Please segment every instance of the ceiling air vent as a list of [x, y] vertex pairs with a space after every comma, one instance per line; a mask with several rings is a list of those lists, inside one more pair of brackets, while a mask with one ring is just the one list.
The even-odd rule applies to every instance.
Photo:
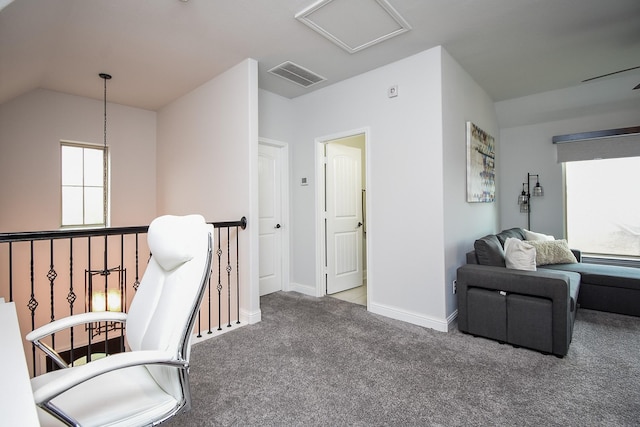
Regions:
[[287, 61], [269, 70], [269, 72], [304, 87], [308, 87], [323, 81], [327, 79], [312, 72], [311, 71], [289, 61]]

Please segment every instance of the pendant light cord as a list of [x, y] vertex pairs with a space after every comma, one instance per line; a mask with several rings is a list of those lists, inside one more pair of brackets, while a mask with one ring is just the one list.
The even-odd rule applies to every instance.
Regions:
[[103, 146], [103, 214], [103, 218], [105, 229], [108, 225], [107, 223], [108, 211], [108, 177], [107, 170], [108, 166], [107, 153], [107, 81], [113, 77], [111, 75], [104, 73], [100, 73], [99, 75], [104, 81], [104, 123]]

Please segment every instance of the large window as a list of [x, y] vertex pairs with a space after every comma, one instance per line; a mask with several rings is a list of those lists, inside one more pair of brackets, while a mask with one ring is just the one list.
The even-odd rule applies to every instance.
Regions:
[[61, 142], [61, 148], [62, 226], [103, 226], [107, 224], [108, 201], [107, 197], [108, 169], [106, 160], [107, 152], [106, 147], [84, 144]]
[[619, 158], [569, 162], [565, 163], [567, 237], [571, 246], [579, 249], [585, 253], [613, 256], [623, 256], [640, 257], [640, 199], [638, 189], [638, 175], [640, 171], [640, 157]]

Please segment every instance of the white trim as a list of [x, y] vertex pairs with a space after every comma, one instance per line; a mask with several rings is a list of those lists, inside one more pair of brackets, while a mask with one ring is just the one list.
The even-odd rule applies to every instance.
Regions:
[[[371, 252], [372, 245], [371, 234], [373, 219], [371, 204], [372, 200], [371, 181], [370, 142], [371, 136], [370, 127], [364, 127], [316, 138], [315, 162], [316, 166], [315, 177], [316, 177], [315, 196], [316, 205], [315, 209], [316, 237], [316, 276], [315, 297], [322, 297], [326, 295], [325, 272], [324, 264], [325, 242], [325, 229], [324, 212], [321, 211], [321, 207], [325, 205], [325, 196], [324, 191], [325, 179], [324, 174], [325, 170], [324, 165], [324, 148], [325, 144], [334, 140], [346, 138], [358, 135], [364, 135], [365, 139], [365, 158], [366, 202], [367, 224], [368, 235], [365, 240], [366, 246], [367, 266], [369, 266], [369, 260], [372, 259]], [[374, 282], [368, 273], [369, 269], [365, 271], [366, 276], [367, 290], [367, 306], [371, 299]]]
[[[320, 9], [330, 4], [334, 0], [320, 0], [295, 15], [295, 18], [351, 54], [352, 54], [386, 40], [404, 33], [412, 29], [410, 25], [393, 7], [387, 0], [375, 0], [382, 9], [386, 11], [390, 18], [398, 24], [399, 28], [388, 33], [379, 36], [369, 41], [356, 46], [352, 46], [347, 42], [341, 39], [314, 21], [311, 15]], [[367, 10], [359, 12], [366, 15]]]
[[321, 297], [326, 295], [326, 268], [324, 256], [325, 252], [325, 221], [326, 213], [321, 208], [325, 203], [324, 185], [325, 187], [324, 147], [327, 140], [320, 138], [316, 138], [316, 170], [315, 174], [316, 178], [315, 195], [316, 204], [315, 209], [316, 239], [316, 259], [315, 266], [316, 274], [315, 297]]
[[200, 337], [197, 336], [197, 332], [192, 334], [192, 346], [208, 340], [219, 336], [228, 332], [234, 331], [241, 327], [246, 326], [248, 322], [240, 322], [239, 324], [232, 320], [231, 327], [227, 326], [226, 324], [221, 326], [221, 329], [216, 328], [212, 328], [211, 333], [207, 331], [200, 331]]
[[307, 285], [296, 283], [291, 283], [290, 290], [291, 291], [300, 293], [308, 296], [317, 297], [316, 292], [316, 288], [315, 286]]
[[280, 149], [281, 155], [281, 212], [282, 217], [281, 220], [283, 226], [281, 230], [282, 234], [282, 290], [287, 292], [291, 290], [290, 275], [290, 224], [290, 200], [289, 165], [289, 148], [288, 143], [260, 137], [259, 144], [275, 147]]
[[[416, 313], [383, 304], [368, 302], [368, 310], [373, 313], [387, 317], [436, 330], [442, 332], [448, 332], [452, 319], [447, 319], [443, 320], [426, 316]], [[457, 310], [455, 314], [457, 317]]]
[[261, 321], [261, 310], [259, 309], [253, 312], [248, 312], [248, 311], [241, 308], [240, 313], [240, 318], [241, 323], [255, 324]]
[[453, 326], [453, 324], [457, 318], [458, 314], [458, 309], [457, 309], [447, 317], [447, 330], [451, 330]]

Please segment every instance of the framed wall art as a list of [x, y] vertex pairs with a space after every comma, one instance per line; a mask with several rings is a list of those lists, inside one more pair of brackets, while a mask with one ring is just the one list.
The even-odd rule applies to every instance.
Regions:
[[495, 142], [494, 138], [471, 122], [466, 122], [467, 149], [467, 202], [495, 202]]

